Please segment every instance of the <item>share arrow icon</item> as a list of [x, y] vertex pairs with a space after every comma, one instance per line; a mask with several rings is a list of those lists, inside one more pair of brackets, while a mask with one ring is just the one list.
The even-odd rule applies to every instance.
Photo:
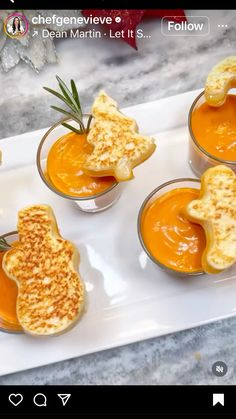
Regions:
[[66, 405], [68, 401], [71, 396], [71, 394], [57, 394], [60, 399], [61, 399], [63, 406], [64, 406]]

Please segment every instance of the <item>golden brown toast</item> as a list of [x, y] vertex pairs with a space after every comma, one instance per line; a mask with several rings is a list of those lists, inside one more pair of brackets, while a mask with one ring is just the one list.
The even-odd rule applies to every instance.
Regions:
[[200, 198], [189, 203], [186, 209], [186, 214], [190, 221], [201, 224], [205, 231], [207, 241], [206, 248], [202, 257], [202, 264], [204, 272], [213, 273], [218, 273], [236, 263], [236, 174], [230, 168], [223, 165], [219, 165], [208, 169], [203, 175], [201, 179], [201, 185]]
[[52, 209], [46, 205], [34, 205], [18, 211], [18, 226], [19, 242], [17, 246], [6, 252], [3, 258], [3, 269], [10, 278], [16, 281], [18, 286], [17, 309], [17, 317], [24, 331], [33, 335], [55, 335], [73, 326], [83, 311], [85, 292], [83, 283], [77, 271], [79, 259], [78, 251], [73, 244], [60, 236], [56, 220]]
[[102, 90], [96, 99], [92, 107], [92, 114], [94, 118], [94, 122], [89, 132], [87, 139], [88, 143], [94, 146], [93, 152], [87, 157], [82, 168], [86, 174], [97, 177], [104, 176], [114, 176], [117, 181], [123, 181], [130, 180], [133, 176], [133, 168], [145, 161], [154, 151], [156, 147], [152, 138], [140, 135], [135, 120], [124, 115], [118, 109], [117, 103], [104, 92]]
[[230, 56], [219, 62], [216, 66], [215, 65], [208, 75], [205, 86], [205, 97], [208, 104], [215, 107], [218, 107], [224, 104], [227, 96], [227, 93], [231, 88], [236, 86], [236, 56]]

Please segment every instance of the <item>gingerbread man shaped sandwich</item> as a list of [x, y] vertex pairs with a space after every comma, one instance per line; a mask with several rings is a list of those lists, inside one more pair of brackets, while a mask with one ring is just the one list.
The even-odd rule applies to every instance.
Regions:
[[204, 228], [207, 241], [206, 248], [202, 257], [202, 262], [203, 270], [208, 273], [218, 273], [228, 268], [236, 262], [236, 174], [230, 168], [223, 165], [218, 165], [207, 170], [203, 175], [201, 179], [201, 189], [199, 199], [191, 201], [186, 208], [186, 216], [193, 222], [198, 223]]
[[215, 65], [208, 75], [205, 86], [205, 96], [207, 103], [211, 106], [218, 107], [223, 105], [226, 99], [228, 91], [232, 88], [236, 86], [236, 56], [229, 56]]

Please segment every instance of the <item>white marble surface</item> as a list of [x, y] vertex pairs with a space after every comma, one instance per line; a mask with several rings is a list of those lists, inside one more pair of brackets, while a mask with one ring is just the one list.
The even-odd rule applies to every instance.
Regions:
[[[88, 109], [91, 104], [91, 99], [101, 87], [117, 99], [121, 107], [148, 101], [202, 87], [207, 73], [214, 63], [223, 57], [235, 53], [236, 28], [235, 23], [236, 11], [202, 11], [188, 11], [188, 15], [206, 15], [210, 17], [211, 33], [205, 37], [162, 37], [160, 27], [160, 22], [155, 20], [141, 25], [151, 39], [138, 40], [139, 51], [132, 50], [129, 46], [118, 40], [85, 39], [61, 40], [56, 42], [59, 61], [57, 65], [48, 65], [39, 75], [22, 63], [7, 74], [0, 74], [0, 138], [48, 126], [58, 117], [54, 112], [48, 109], [53, 99], [42, 90], [42, 85], [55, 86], [55, 73], [65, 79], [74, 78], [78, 86], [84, 107]], [[236, 384], [236, 317], [209, 325], [152, 340], [142, 342], [23, 372], [0, 377], [0, 384]], [[213, 377], [211, 367], [216, 360], [224, 360], [228, 366], [228, 374], [222, 378]], [[229, 24], [227, 29], [218, 28], [218, 24]]]

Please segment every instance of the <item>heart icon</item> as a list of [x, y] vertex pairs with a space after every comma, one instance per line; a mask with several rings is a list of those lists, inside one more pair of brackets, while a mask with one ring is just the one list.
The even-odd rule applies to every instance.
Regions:
[[19, 394], [10, 394], [8, 400], [9, 398], [10, 404], [11, 402], [14, 406], [18, 406], [23, 400], [23, 398], [22, 394], [18, 393]]

